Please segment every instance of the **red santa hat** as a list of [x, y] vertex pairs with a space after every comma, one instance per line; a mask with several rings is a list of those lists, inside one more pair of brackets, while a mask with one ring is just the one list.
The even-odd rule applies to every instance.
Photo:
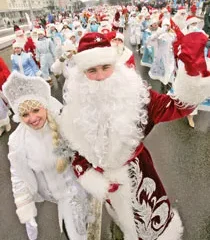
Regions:
[[20, 29], [16, 31], [15, 32], [16, 37], [18, 37], [22, 35], [24, 35], [24, 31], [21, 29]]
[[182, 6], [178, 8], [178, 12], [181, 13], [186, 13], [187, 12], [185, 7]]
[[123, 43], [124, 41], [124, 35], [122, 33], [118, 32], [117, 32], [115, 37], [112, 39], [120, 39]]
[[196, 17], [192, 16], [188, 16], [186, 20], [186, 25], [188, 26], [194, 23], [197, 23], [201, 21]]
[[109, 41], [106, 36], [100, 33], [92, 32], [93, 33], [88, 33], [83, 36], [80, 40], [78, 48], [78, 52], [75, 56], [74, 54], [74, 59], [79, 69], [83, 71], [89, 68], [100, 65], [107, 64], [115, 64], [117, 57], [116, 51], [111, 45]]

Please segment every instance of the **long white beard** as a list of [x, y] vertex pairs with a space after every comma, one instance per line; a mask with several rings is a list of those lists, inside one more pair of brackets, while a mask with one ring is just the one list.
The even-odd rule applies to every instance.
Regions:
[[27, 40], [26, 37], [16, 37], [16, 41], [19, 43], [20, 43], [24, 46]]
[[114, 49], [118, 52], [117, 53], [119, 56], [123, 54], [124, 46], [124, 44], [118, 44], [118, 45], [115, 43], [111, 43], [111, 46], [115, 48]]
[[62, 115], [62, 121], [63, 133], [70, 142], [73, 149], [77, 151], [96, 167], [98, 166], [104, 169], [113, 169], [123, 165], [126, 161], [130, 159], [136, 148], [144, 137], [144, 128], [147, 123], [147, 111], [146, 106], [150, 101], [148, 89], [135, 71], [124, 66], [115, 66], [115, 70], [112, 76], [103, 81], [92, 81], [87, 79], [83, 73], [76, 72], [74, 79], [70, 83], [69, 90], [70, 102], [64, 108]]

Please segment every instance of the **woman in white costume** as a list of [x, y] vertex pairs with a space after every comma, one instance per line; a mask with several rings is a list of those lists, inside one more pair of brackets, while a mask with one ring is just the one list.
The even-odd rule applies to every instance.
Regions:
[[68, 92], [67, 86], [68, 86], [67, 82], [72, 78], [72, 69], [75, 65], [75, 63], [73, 57], [76, 53], [77, 51], [75, 45], [74, 46], [71, 42], [67, 42], [62, 48], [63, 52], [62, 56], [54, 62], [54, 63], [51, 67], [51, 71], [56, 75], [60, 75], [62, 74], [64, 76], [65, 80], [63, 87], [63, 102], [64, 104], [68, 102], [69, 95]]
[[59, 128], [57, 124], [60, 110], [62, 106], [59, 102], [50, 95], [50, 87], [43, 79], [36, 77], [26, 77], [14, 71], [3, 86], [3, 92], [7, 99], [15, 114], [14, 119], [21, 122], [16, 130], [10, 135], [9, 142], [9, 152], [8, 156], [11, 166], [11, 175], [12, 187], [15, 203], [17, 208], [16, 212], [21, 223], [26, 225], [27, 234], [30, 240], [36, 240], [38, 235], [38, 230], [36, 221], [37, 211], [35, 203], [45, 200], [56, 203], [58, 207], [59, 224], [62, 233], [64, 223], [69, 239], [74, 240], [86, 240], [86, 223], [88, 211], [88, 197], [86, 193], [76, 181], [72, 170], [68, 164], [68, 160], [73, 154], [71, 150], [67, 146], [66, 141], [63, 140], [59, 132]]

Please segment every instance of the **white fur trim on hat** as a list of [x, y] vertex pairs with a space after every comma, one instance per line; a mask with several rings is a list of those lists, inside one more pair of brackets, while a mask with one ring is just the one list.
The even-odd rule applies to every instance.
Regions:
[[80, 52], [73, 56], [76, 63], [79, 69], [84, 71], [91, 67], [94, 67], [99, 65], [110, 64], [115, 64], [115, 63], [117, 59], [117, 55], [116, 50], [112, 47], [98, 47], [90, 49]]
[[155, 18], [151, 18], [149, 22], [149, 24], [150, 26], [154, 24], [154, 23], [158, 23], [158, 20]]
[[24, 43], [23, 42], [19, 42], [17, 41], [12, 45], [13, 49], [16, 48], [22, 48], [23, 50], [24, 46]]
[[113, 39], [121, 39], [124, 43], [124, 35], [122, 33], [118, 32], [117, 31], [115, 38]]
[[197, 23], [201, 21], [196, 17], [193, 17], [186, 20], [186, 25], [188, 26], [194, 23]]
[[41, 28], [37, 30], [37, 34], [41, 34], [45, 35], [45, 33], [44, 29], [41, 29]]

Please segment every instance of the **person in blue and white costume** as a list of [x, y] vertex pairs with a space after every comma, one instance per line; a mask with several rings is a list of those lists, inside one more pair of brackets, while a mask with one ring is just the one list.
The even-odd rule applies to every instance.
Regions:
[[131, 45], [135, 45], [137, 44], [136, 41], [136, 25], [137, 21], [136, 16], [136, 12], [134, 11], [130, 13], [129, 17], [128, 22], [130, 29], [130, 34], [129, 32], [130, 39], [130, 43]]
[[47, 37], [49, 37], [51, 39], [55, 46], [55, 57], [57, 58], [61, 57], [62, 53], [62, 46], [64, 41], [64, 37], [63, 36], [57, 29], [58, 25], [57, 27], [55, 24], [50, 24], [48, 34], [47, 32]]
[[151, 67], [155, 57], [156, 57], [157, 53], [157, 46], [158, 48], [157, 39], [157, 35], [158, 37], [161, 30], [158, 26], [158, 23], [156, 19], [150, 19], [150, 21], [149, 28], [146, 29], [143, 35], [142, 41], [144, 48], [143, 57], [142, 55], [141, 61], [141, 65], [144, 66]]
[[95, 18], [90, 18], [89, 21], [87, 28], [87, 31], [90, 32], [98, 32], [99, 25], [96, 20]]
[[166, 85], [173, 82], [175, 71], [175, 61], [173, 49], [173, 45], [172, 45], [176, 38], [176, 34], [175, 33], [170, 27], [170, 22], [166, 17], [162, 22], [162, 28], [159, 30], [157, 36], [156, 34], [157, 40], [157, 45], [158, 43], [157, 50], [157, 54], [155, 54], [154, 62], [153, 62], [151, 67], [149, 73], [150, 78], [156, 80], [160, 80], [162, 84]]
[[63, 21], [63, 26], [61, 30], [61, 34], [62, 34], [64, 40], [66, 40], [68, 35], [72, 32], [72, 30], [69, 26], [69, 23], [67, 21]]
[[57, 204], [60, 229], [62, 233], [64, 226], [66, 230], [68, 238], [72, 240], [87, 240], [86, 227], [89, 212], [88, 203], [88, 196], [76, 180], [72, 169], [69, 163], [73, 153], [66, 142], [62, 137], [59, 130], [59, 115], [62, 105], [55, 98], [51, 97], [50, 88], [48, 84], [41, 78], [37, 77], [27, 77], [17, 72], [13, 72], [3, 86], [3, 92], [14, 112], [15, 120], [20, 123], [14, 132], [10, 135], [8, 144], [9, 146], [9, 152], [8, 157], [10, 162], [10, 166], [13, 196], [17, 208], [16, 213], [21, 223], [26, 225], [26, 229], [29, 240], [34, 240], [38, 239], [38, 226], [35, 219], [37, 213], [36, 202], [49, 201]]
[[65, 81], [63, 87], [63, 104], [65, 104], [67, 103], [69, 99], [68, 88], [67, 89], [68, 84], [67, 82], [71, 81], [72, 75], [72, 69], [75, 65], [75, 63], [73, 57], [77, 52], [76, 47], [70, 42], [68, 42], [62, 47], [63, 51], [63, 53], [61, 57], [55, 61], [55, 63], [51, 66], [51, 70], [55, 75], [59, 75], [63, 74]]
[[25, 53], [23, 50], [23, 46], [21, 43], [17, 42], [16, 41], [13, 45], [13, 48], [14, 52], [11, 56], [12, 67], [12, 71], [16, 71], [15, 70], [25, 75], [26, 76], [41, 76], [42, 72], [39, 69], [32, 57], [32, 54], [30, 53]]
[[55, 60], [55, 46], [51, 39], [45, 37], [45, 33], [43, 29], [39, 29], [38, 32], [38, 40], [36, 44], [36, 59], [39, 63], [40, 61], [40, 69], [42, 73], [42, 77], [52, 86], [53, 83], [50, 74], [50, 69]]

